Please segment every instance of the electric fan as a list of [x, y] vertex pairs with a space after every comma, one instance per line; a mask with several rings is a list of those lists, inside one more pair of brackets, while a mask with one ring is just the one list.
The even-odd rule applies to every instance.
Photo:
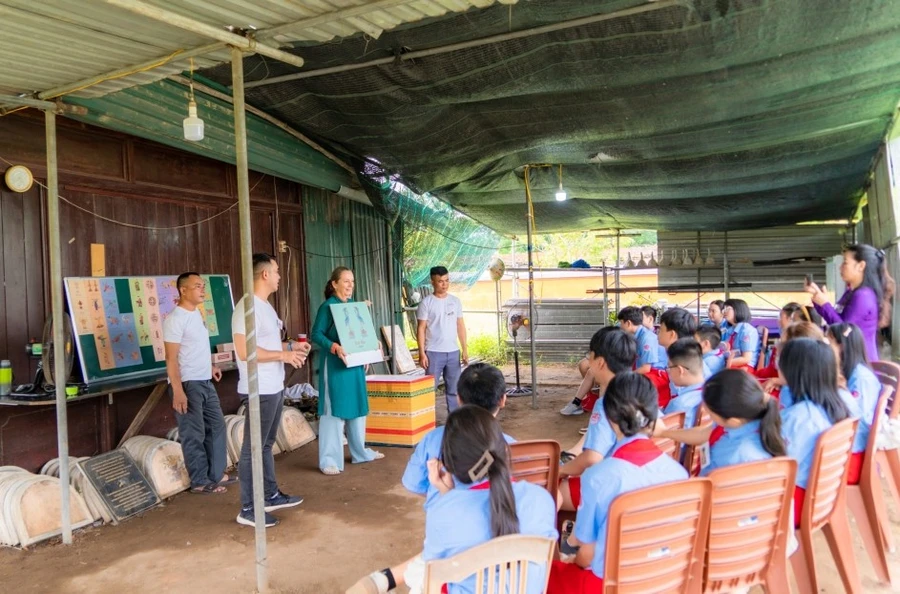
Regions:
[[518, 339], [520, 334], [529, 340], [533, 340], [533, 331], [534, 325], [533, 320], [529, 317], [528, 308], [511, 308], [507, 314], [507, 330], [509, 335], [513, 338], [514, 344], [514, 359], [516, 379], [516, 387], [508, 390], [505, 394], [509, 397], [525, 396], [532, 394], [532, 386], [527, 386], [523, 387], [520, 382]]

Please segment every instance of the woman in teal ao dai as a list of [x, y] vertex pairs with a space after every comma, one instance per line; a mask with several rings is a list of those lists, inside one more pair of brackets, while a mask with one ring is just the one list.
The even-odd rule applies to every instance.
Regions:
[[325, 475], [338, 475], [344, 468], [343, 434], [346, 423], [347, 436], [352, 463], [363, 463], [382, 458], [384, 454], [365, 447], [366, 418], [368, 405], [364, 366], [347, 367], [330, 306], [334, 304], [353, 302], [352, 297], [355, 282], [353, 272], [345, 267], [338, 267], [333, 271], [324, 291], [326, 301], [319, 307], [311, 335], [311, 340], [319, 349], [319, 377], [321, 385], [318, 404], [319, 424], [319, 468]]

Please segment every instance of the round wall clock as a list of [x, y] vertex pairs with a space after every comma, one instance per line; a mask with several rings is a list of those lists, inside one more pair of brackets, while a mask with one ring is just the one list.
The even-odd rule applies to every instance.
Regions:
[[14, 192], [22, 193], [28, 191], [31, 187], [33, 183], [33, 177], [32, 173], [27, 167], [20, 165], [14, 165], [7, 169], [4, 177], [6, 185]]

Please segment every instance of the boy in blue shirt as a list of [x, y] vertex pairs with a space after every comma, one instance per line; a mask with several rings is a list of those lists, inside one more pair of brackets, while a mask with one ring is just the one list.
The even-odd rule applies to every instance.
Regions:
[[[462, 373], [457, 386], [459, 406], [470, 404], [487, 410], [496, 416], [506, 403], [506, 382], [500, 370], [486, 363], [476, 363], [468, 366]], [[405, 488], [413, 493], [425, 496], [429, 499], [435, 494], [429, 482], [427, 464], [429, 459], [439, 459], [444, 427], [440, 426], [427, 433], [419, 443], [411, 456], [401, 481]], [[511, 444], [515, 441], [512, 437], [504, 434], [506, 441]]]
[[617, 317], [621, 329], [634, 337], [636, 342], [637, 358], [633, 368], [637, 373], [645, 374], [655, 367], [658, 361], [659, 344], [656, 334], [646, 328], [643, 324], [643, 314], [640, 308], [633, 306], [628, 306], [618, 312]]
[[681, 338], [668, 347], [669, 365], [669, 375], [670, 379], [677, 389], [677, 396], [671, 399], [660, 416], [680, 412], [686, 412], [684, 427], [693, 427], [699, 406], [702, 402], [702, 393], [704, 381], [702, 352], [700, 345], [692, 338]]
[[714, 375], [726, 367], [726, 359], [724, 351], [720, 348], [721, 342], [721, 331], [713, 325], [706, 324], [699, 327], [696, 334], [696, 340], [700, 344], [703, 355], [703, 361], [707, 368], [710, 375]]

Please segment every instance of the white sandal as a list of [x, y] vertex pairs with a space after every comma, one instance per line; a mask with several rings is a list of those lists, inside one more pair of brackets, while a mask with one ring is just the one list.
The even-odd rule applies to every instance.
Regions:
[[374, 457], [373, 457], [372, 461], [382, 459], [386, 456], [383, 453], [376, 451], [373, 450]]
[[320, 469], [322, 473], [326, 475], [331, 476], [339, 475], [341, 472], [337, 467], [333, 466], [329, 466], [324, 468]]

